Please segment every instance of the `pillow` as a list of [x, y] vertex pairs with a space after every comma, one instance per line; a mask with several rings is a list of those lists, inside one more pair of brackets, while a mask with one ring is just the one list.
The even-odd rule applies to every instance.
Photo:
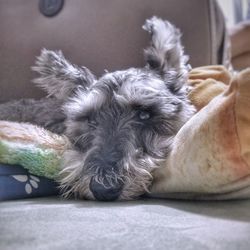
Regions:
[[[197, 69], [190, 74], [192, 79], [189, 83], [191, 88], [189, 95], [192, 101], [199, 111], [181, 128], [176, 137], [173, 144], [173, 149], [163, 168], [157, 169], [153, 174], [154, 177], [152, 186], [150, 191], [152, 196], [179, 198], [212, 199], [250, 198], [250, 68], [232, 77], [224, 68], [210, 68], [205, 67]], [[221, 72], [222, 69], [226, 72], [219, 80], [213, 77], [215, 72]]]
[[40, 196], [45, 196], [58, 194], [57, 184], [53, 181], [59, 173], [63, 152], [71, 146], [66, 137], [56, 135], [42, 128], [30, 124], [0, 121], [0, 200], [35, 197]]
[[53, 181], [46, 178], [41, 177], [30, 174], [27, 170], [17, 165], [12, 165], [0, 164], [0, 201], [6, 200], [26, 198], [56, 195], [59, 193], [57, 188], [57, 184]]

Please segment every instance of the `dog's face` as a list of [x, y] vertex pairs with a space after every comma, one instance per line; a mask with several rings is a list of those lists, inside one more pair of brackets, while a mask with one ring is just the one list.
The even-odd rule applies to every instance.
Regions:
[[[189, 119], [193, 112], [192, 106], [188, 103], [184, 86], [187, 77], [186, 58], [183, 54], [179, 39], [180, 36], [178, 30], [168, 23], [156, 18], [152, 18], [146, 22], [144, 28], [152, 34], [152, 46], [145, 51], [147, 64], [144, 68], [138, 69], [133, 68], [126, 70], [107, 73], [98, 80], [85, 68], [77, 68], [66, 61], [61, 53], [43, 51], [35, 69], [41, 73], [44, 78], [36, 79], [37, 83], [44, 87], [45, 76], [50, 79], [50, 87], [46, 86], [47, 91], [59, 98], [65, 98], [70, 92], [71, 97], [65, 100], [64, 111], [67, 117], [66, 128], [66, 133], [73, 145], [74, 149], [65, 153], [64, 168], [61, 174], [61, 184], [65, 192], [65, 196], [73, 194], [81, 198], [95, 199], [100, 200], [133, 199], [145, 193], [152, 180], [152, 171], [164, 162], [171, 148], [171, 144], [175, 135], [185, 122]], [[49, 69], [53, 68], [52, 74], [47, 75]], [[47, 70], [43, 67], [46, 60]], [[57, 66], [61, 66], [60, 73]]]
[[[79, 90], [77, 94], [70, 102], [66, 103], [65, 108], [68, 119], [66, 133], [74, 145], [77, 152], [72, 155], [66, 156], [67, 165], [75, 168], [68, 167], [68, 173], [64, 180], [65, 185], [71, 182], [74, 193], [78, 193], [81, 197], [94, 198], [99, 200], [130, 199], [146, 192], [148, 186], [152, 180], [151, 172], [167, 157], [173, 137], [187, 119], [186, 104], [183, 92], [174, 93], [159, 76], [147, 69], [130, 69], [106, 74], [87, 90]], [[168, 80], [173, 82], [174, 76], [169, 73]]]

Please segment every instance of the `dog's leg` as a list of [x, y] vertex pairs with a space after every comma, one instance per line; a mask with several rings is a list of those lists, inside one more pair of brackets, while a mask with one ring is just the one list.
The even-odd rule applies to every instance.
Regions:
[[69, 96], [76, 91], [79, 87], [85, 89], [92, 85], [96, 80], [95, 76], [85, 67], [79, 67], [68, 62], [63, 55], [61, 51], [51, 51], [43, 49], [35, 64], [32, 69], [40, 74], [40, 76], [32, 81], [39, 87], [43, 89], [47, 92], [49, 96], [53, 96], [57, 98], [62, 100]]
[[62, 105], [62, 101], [58, 100], [54, 98], [45, 98], [40, 100], [26, 99], [4, 103], [0, 104], [0, 120], [4, 120], [18, 122], [26, 122], [41, 126], [53, 132], [60, 134], [64, 132], [65, 128], [64, 122], [65, 116], [61, 109]]

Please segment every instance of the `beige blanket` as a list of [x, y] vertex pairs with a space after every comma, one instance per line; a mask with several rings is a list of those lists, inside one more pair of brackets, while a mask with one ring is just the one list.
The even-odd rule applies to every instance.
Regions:
[[151, 189], [152, 196], [157, 196], [183, 198], [216, 199], [250, 198], [250, 68], [232, 77], [222, 66], [212, 66], [194, 69], [191, 73], [189, 83], [191, 90], [189, 94], [190, 99], [199, 111], [182, 128], [177, 135], [174, 142], [172, 151], [164, 166], [154, 172], [154, 180]]

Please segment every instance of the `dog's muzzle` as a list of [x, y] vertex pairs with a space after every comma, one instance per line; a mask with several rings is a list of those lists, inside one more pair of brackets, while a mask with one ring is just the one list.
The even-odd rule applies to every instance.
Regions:
[[90, 189], [96, 200], [103, 201], [113, 201], [118, 199], [121, 193], [123, 186], [121, 183], [117, 183], [117, 184], [111, 187], [105, 187], [104, 185], [97, 182], [92, 178], [89, 185]]

